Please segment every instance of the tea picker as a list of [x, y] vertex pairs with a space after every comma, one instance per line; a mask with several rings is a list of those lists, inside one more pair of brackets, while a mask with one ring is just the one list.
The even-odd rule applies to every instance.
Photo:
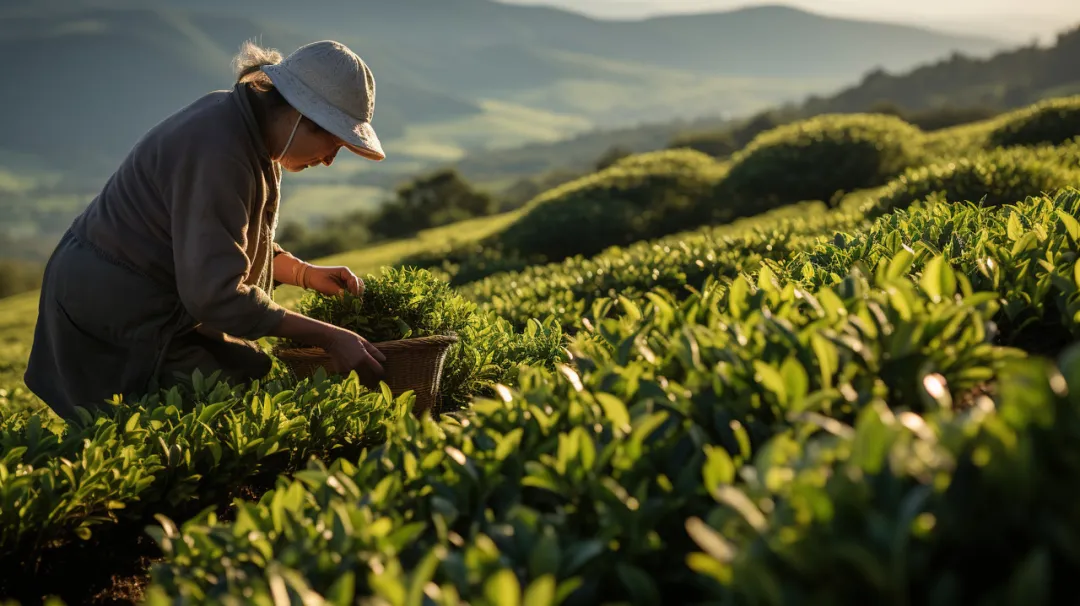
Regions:
[[369, 386], [376, 386], [387, 357], [359, 334], [282, 308], [272, 297], [276, 284], [289, 284], [329, 295], [362, 292], [363, 284], [348, 268], [316, 266], [299, 260], [274, 242], [282, 171], [298, 172], [319, 164], [331, 165], [341, 147], [375, 162], [386, 157], [372, 124], [376, 88], [372, 72], [360, 57], [340, 43], [327, 40], [305, 45], [283, 59], [278, 52], [247, 43], [236, 58], [237, 80], [231, 89], [206, 93], [153, 127], [138, 141], [96, 197], [72, 223], [50, 257], [44, 273], [34, 338], [24, 379], [28, 387], [62, 418], [75, 418], [77, 408], [100, 409], [116, 394], [132, 399], [187, 380], [197, 368], [206, 376], [218, 371], [224, 379], [242, 383], [267, 375], [273, 360], [255, 342], [262, 337], [278, 337], [320, 348], [331, 371], [360, 370]]

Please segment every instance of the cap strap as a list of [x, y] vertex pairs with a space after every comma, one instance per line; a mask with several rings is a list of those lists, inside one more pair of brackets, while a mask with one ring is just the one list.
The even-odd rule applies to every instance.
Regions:
[[292, 142], [296, 131], [304, 115], [298, 113], [298, 118], [294, 125], [293, 129], [285, 146], [278, 156], [278, 160], [284, 157], [285, 154]]

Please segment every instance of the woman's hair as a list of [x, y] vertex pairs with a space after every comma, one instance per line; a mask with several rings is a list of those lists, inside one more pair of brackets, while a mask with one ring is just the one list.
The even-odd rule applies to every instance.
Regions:
[[282, 54], [276, 50], [264, 48], [249, 40], [243, 43], [239, 53], [233, 58], [233, 67], [237, 75], [237, 83], [250, 82], [255, 90], [265, 92], [275, 89], [269, 78], [260, 68], [267, 65], [272, 65], [282, 62]]
[[278, 64], [283, 58], [278, 50], [264, 48], [251, 41], [245, 41], [241, 47], [240, 52], [233, 58], [233, 67], [237, 75], [237, 83], [246, 84], [256, 117], [261, 127], [267, 128], [271, 116], [290, 107], [287, 101], [276, 88], [267, 74], [261, 71], [261, 66]]

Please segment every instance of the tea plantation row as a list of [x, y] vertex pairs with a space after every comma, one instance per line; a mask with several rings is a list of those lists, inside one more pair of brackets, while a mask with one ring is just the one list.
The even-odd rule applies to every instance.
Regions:
[[1080, 146], [1068, 142], [1080, 134], [1080, 96], [1045, 101], [980, 123], [929, 134], [893, 116], [873, 114], [823, 115], [781, 126], [759, 135], [725, 162], [686, 148], [628, 156], [603, 170], [549, 190], [529, 202], [515, 222], [477, 242], [427, 251], [407, 258], [404, 263], [419, 267], [436, 267], [448, 272], [455, 285], [465, 284], [502, 271], [519, 270], [538, 263], [557, 262], [576, 255], [591, 257], [612, 246], [625, 246], [706, 225], [724, 223], [802, 201], [817, 200], [832, 204], [848, 193], [894, 184], [894, 195], [881, 210], [926, 197], [943, 180], [953, 180], [948, 199], [980, 199], [985, 192], [994, 203], [1006, 203], [1076, 183], [1071, 173], [1080, 167]]
[[[698, 288], [707, 277], [733, 277], [740, 272], [755, 270], [764, 261], [783, 261], [812, 244], [823, 235], [867, 225], [870, 218], [883, 215], [895, 222], [904, 213], [886, 214], [906, 208], [917, 200], [976, 201], [992, 207], [1080, 183], [1080, 140], [1063, 145], [999, 150], [910, 170], [885, 186], [848, 195], [837, 208], [829, 210], [818, 201], [790, 205], [730, 224], [686, 232], [622, 248], [616, 246], [592, 258], [576, 256], [559, 263], [533, 266], [520, 271], [499, 273], [460, 287], [461, 294], [520, 326], [545, 314], [554, 314], [564, 326], [573, 331], [598, 297], [630, 297], [657, 286], [679, 293]], [[891, 222], [875, 229], [888, 231], [897, 228]]]
[[1067, 479], [1080, 473], [1080, 349], [1050, 352], [1061, 364], [999, 344], [1048, 323], [1063, 333], [1076, 330], [1080, 191], [1067, 191], [991, 209], [970, 204], [914, 206], [847, 233], [729, 280], [707, 279], [697, 291], [681, 298], [658, 286], [632, 298], [594, 300], [591, 321], [571, 341], [572, 364], [523, 369], [516, 383], [439, 422], [399, 414], [388, 419], [386, 442], [353, 457], [309, 465], [254, 503], [240, 502], [234, 521], [207, 512], [179, 525], [162, 516], [153, 531], [166, 557], [154, 570], [147, 603], [354, 603], [371, 595], [388, 604], [549, 604], [698, 602], [776, 604], [815, 603], [1044, 604], [1074, 596], [1080, 556], [1080, 489]]
[[[454, 331], [463, 338], [449, 355], [441, 395], [451, 414], [432, 420], [408, 415], [409, 400], [363, 389], [354, 375], [296, 382], [278, 369], [265, 381], [233, 387], [196, 374], [188, 388], [107, 405], [54, 434], [36, 413], [0, 410], [0, 562], [5, 568], [0, 593], [29, 600], [57, 591], [79, 602], [84, 564], [149, 522], [166, 560], [155, 568], [150, 602], [351, 603], [372, 595], [387, 603], [552, 603], [707, 601], [774, 603], [883, 601], [1033, 603], [1068, 590], [1066, 570], [1080, 563], [1080, 523], [1067, 477], [1078, 470], [1077, 360], [1067, 348], [1078, 337], [1080, 212], [1076, 190], [1040, 196], [1080, 182], [1080, 100], [1035, 105], [949, 141], [881, 116], [825, 116], [765, 133], [725, 164], [682, 149], [629, 157], [606, 170], [537, 197], [517, 223], [476, 246], [412, 259], [436, 270], [394, 269], [368, 282], [364, 298], [306, 296], [299, 310], [378, 340]], [[255, 495], [277, 483], [259, 502], [226, 503], [237, 495]], [[1060, 372], [1028, 355], [1064, 356]]]
[[595, 300], [602, 298], [636, 298], [653, 288], [660, 287], [676, 292], [699, 287], [706, 278], [735, 277], [740, 272], [756, 269], [764, 258], [781, 258], [807, 245], [821, 234], [865, 222], [864, 214], [857, 208], [842, 212], [829, 212], [822, 203], [805, 203], [789, 206], [729, 224], [682, 233], [622, 248], [616, 247], [592, 258], [577, 256], [557, 264], [531, 266], [521, 271], [501, 273], [458, 288], [463, 295], [518, 326], [526, 324], [530, 319], [554, 315], [567, 330], [576, 330]]
[[[60, 440], [42, 432], [37, 417], [5, 419], [0, 480], [4, 543], [9, 562], [25, 564], [101, 524], [130, 524], [151, 513], [185, 515], [200, 505], [215, 504], [239, 485], [298, 467], [312, 454], [329, 461], [385, 439], [384, 422], [396, 423], [403, 414], [402, 403], [362, 390], [352, 378], [339, 385], [319, 378], [315, 385], [292, 385], [280, 378], [263, 388], [231, 389], [196, 380], [192, 400], [173, 392], [90, 419]], [[688, 284], [685, 267], [701, 269], [701, 259], [710, 259], [700, 291], [690, 298], [691, 322], [653, 326], [653, 339], [666, 331], [668, 344], [696, 331], [704, 299], [709, 315], [725, 311], [736, 321], [747, 311], [748, 282], [737, 278], [729, 291], [709, 273], [730, 278], [753, 271], [755, 284], [767, 287], [777, 276], [810, 288], [840, 283], [852, 267], [877, 268], [879, 281], [911, 269], [922, 272], [930, 255], [940, 255], [963, 273], [956, 279], [996, 293], [1006, 304], [999, 310], [983, 309], [984, 319], [1005, 328], [1004, 334], [990, 336], [1053, 345], [1069, 341], [1077, 309], [1075, 248], [1080, 232], [1075, 198], [1064, 194], [1056, 200], [1037, 198], [1012, 209], [980, 208], [970, 204], [933, 204], [887, 215], [867, 226], [856, 209], [825, 212], [813, 206], [785, 209], [728, 230], [706, 250], [690, 239], [665, 252], [663, 243], [635, 247], [656, 254], [654, 259], [639, 258], [616, 265], [631, 270], [670, 257], [671, 285]], [[437, 280], [413, 270], [392, 270], [381, 279], [370, 280], [366, 299], [309, 297], [304, 303], [309, 313], [349, 326], [376, 339], [457, 330], [467, 337], [448, 363], [446, 392], [459, 401], [499, 381], [512, 382], [518, 362], [543, 366], [566, 360], [556, 323], [530, 321], [524, 333], [514, 333], [505, 320], [483, 315]], [[630, 355], [657, 357], [637, 339], [611, 339], [647, 310], [674, 310], [691, 290], [677, 293], [632, 273], [609, 272], [617, 300], [606, 300], [599, 290], [573, 302], [588, 332], [608, 339], [624, 366]], [[993, 364], [974, 365], [949, 375], [944, 368], [964, 347], [949, 337], [924, 353], [941, 356], [942, 374], [960, 394], [991, 379]], [[912, 399], [915, 367], [907, 361], [906, 373], [894, 378], [885, 368], [869, 365], [867, 378], [890, 388], [901, 403]], [[944, 273], [922, 285], [934, 298], [957, 288]], [[760, 327], [739, 327], [737, 344], [760, 332]], [[537, 291], [558, 292], [538, 277], [526, 281]], [[911, 302], [889, 299], [898, 314], [910, 314]], [[371, 305], [393, 312], [374, 326]], [[901, 343], [888, 356], [909, 357], [911, 344]], [[900, 333], [908, 337], [927, 329], [916, 322]], [[574, 277], [553, 275], [546, 277], [573, 288]], [[784, 381], [793, 370], [790, 363], [775, 366]], [[771, 433], [746, 422], [755, 437]], [[813, 234], [837, 232], [826, 244]], [[822, 340], [807, 336], [816, 356]], [[693, 385], [684, 395], [699, 393], [701, 385]], [[588, 367], [587, 358], [578, 358], [577, 367]], [[755, 247], [765, 253], [754, 257], [748, 253]], [[776, 412], [766, 428], [784, 416]], [[692, 253], [681, 259], [675, 250]]]
[[[140, 529], [153, 514], [187, 515], [207, 506], [220, 506], [242, 488], [270, 484], [277, 475], [296, 469], [313, 456], [327, 460], [353, 453], [384, 440], [385, 424], [408, 410], [401, 398], [363, 388], [355, 375], [339, 380], [322, 376], [298, 382], [279, 369], [265, 381], [233, 386], [196, 373], [188, 387], [142, 397], [138, 402], [117, 400], [97, 411], [88, 411], [57, 434], [45, 429], [40, 414], [0, 411], [0, 557], [5, 570], [23, 573], [0, 576], [0, 594], [37, 591], [33, 574], [65, 558], [89, 538], [108, 546], [108, 538], [135, 525]], [[363, 304], [392, 312], [388, 325], [363, 332], [386, 339], [455, 331], [462, 339], [452, 350], [444, 375], [443, 401], [449, 407], [459, 406], [473, 395], [491, 394], [494, 384], [512, 382], [521, 363], [545, 367], [566, 359], [561, 329], [554, 323], [534, 323], [524, 332], [514, 332], [507, 321], [485, 314], [424, 271], [393, 270], [379, 278], [369, 278]], [[74, 584], [79, 573], [67, 571], [65, 581]], [[361, 305], [352, 298], [342, 305]]]

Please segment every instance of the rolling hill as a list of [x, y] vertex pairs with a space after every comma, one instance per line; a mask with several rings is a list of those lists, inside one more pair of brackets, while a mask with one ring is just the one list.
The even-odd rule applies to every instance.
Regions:
[[[309, 6], [281, 1], [135, 0], [48, 0], [27, 4], [0, 3], [0, 51], [10, 58], [0, 100], [0, 255], [41, 261], [65, 225], [95, 193], [136, 139], [161, 119], [207, 91], [231, 87], [230, 59], [243, 40], [252, 39], [286, 53], [309, 41], [334, 37], [351, 46], [371, 64], [379, 85], [374, 123], [390, 155], [377, 165], [344, 155], [332, 170], [291, 175], [284, 185], [283, 218], [315, 225], [331, 211], [345, 212], [376, 205], [395, 182], [438, 165], [495, 153], [528, 166], [537, 145], [590, 144], [565, 156], [579, 162], [602, 153], [607, 135], [647, 124], [679, 124], [705, 117], [713, 121], [835, 90], [875, 66], [897, 69], [914, 66], [954, 51], [985, 55], [1001, 45], [993, 40], [944, 34], [911, 27], [836, 19], [776, 6], [702, 15], [634, 21], [603, 21], [551, 8], [506, 5], [486, 0], [399, 0], [390, 4], [332, 0]], [[340, 188], [347, 184], [365, 186], [351, 197]], [[643, 144], [648, 149], [664, 145], [667, 135]], [[491, 176], [502, 183], [527, 172]], [[471, 173], [493, 172], [477, 166]]]
[[[750, 111], [773, 103], [833, 89], [875, 66], [903, 69], [957, 50], [981, 55], [1001, 46], [995, 40], [938, 33], [911, 27], [828, 18], [784, 7], [768, 7], [689, 17], [672, 17], [633, 22], [602, 21], [555, 9], [504, 5], [486, 0], [402, 0], [392, 3], [364, 4], [335, 0], [311, 6], [287, 2], [231, 2], [161, 0], [153, 2], [66, 0], [0, 9], [0, 51], [20, 59], [12, 63], [9, 79], [20, 84], [0, 92], [0, 124], [7, 133], [3, 147], [38, 155], [50, 165], [67, 170], [86, 168], [95, 176], [110, 168], [142, 132], [201, 93], [230, 86], [229, 59], [242, 40], [255, 38], [286, 53], [313, 39], [336, 38], [350, 45], [372, 65], [379, 87], [375, 122], [395, 162], [431, 156], [415, 144], [396, 155], [394, 141], [430, 139], [434, 145], [457, 145], [459, 151], [488, 148], [492, 139], [502, 146], [563, 138], [599, 126], [608, 127], [713, 113]], [[519, 131], [516, 136], [501, 136], [500, 119], [477, 122], [479, 116], [513, 114], [519, 105], [534, 113], [539, 132]], [[56, 154], [56, 141], [65, 141], [65, 152]], [[411, 170], [409, 162], [385, 166]], [[25, 120], [32, 112], [49, 120]], [[447, 126], [468, 123], [458, 132]]]

